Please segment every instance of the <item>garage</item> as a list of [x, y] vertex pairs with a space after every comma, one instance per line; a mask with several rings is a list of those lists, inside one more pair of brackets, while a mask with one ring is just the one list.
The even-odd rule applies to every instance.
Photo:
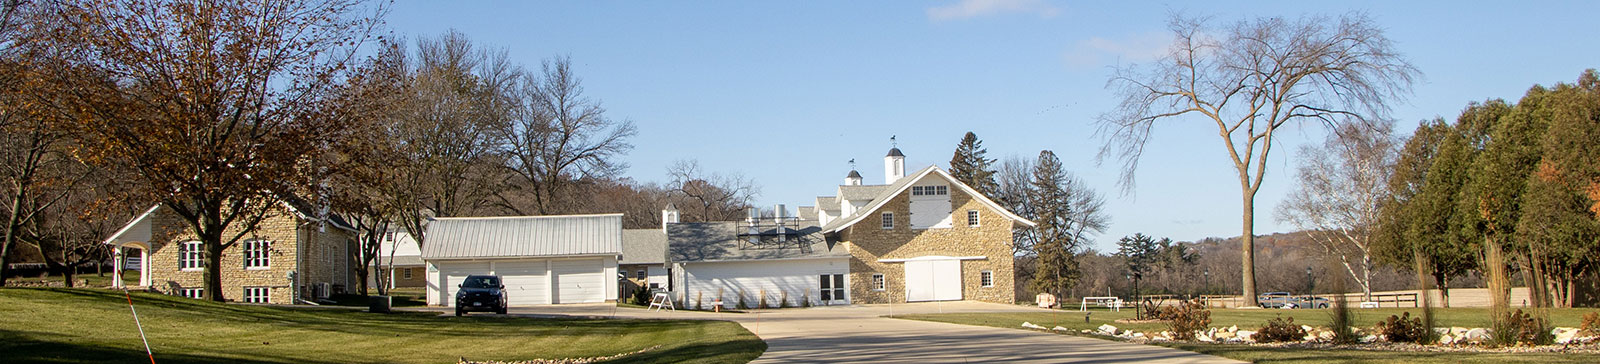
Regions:
[[802, 299], [811, 301], [811, 305], [841, 305], [850, 303], [845, 277], [847, 273], [848, 261], [844, 259], [828, 258], [779, 261], [739, 261], [707, 262], [682, 265], [685, 275], [683, 279], [690, 295], [700, 297], [708, 306], [720, 296], [727, 309], [736, 308], [742, 295], [746, 305], [753, 307], [761, 303], [761, 295], [765, 294], [767, 304], [775, 306], [786, 297], [789, 305], [800, 306]]
[[908, 260], [904, 262], [907, 296], [907, 302], [962, 300], [961, 267], [960, 260], [953, 258], [934, 258], [922, 260]]
[[621, 214], [521, 217], [441, 218], [430, 221], [422, 256], [429, 266], [427, 299], [430, 306], [453, 307], [456, 288], [469, 275], [500, 275], [505, 286], [509, 306], [520, 306], [550, 304], [606, 302], [616, 300], [616, 279], [606, 279], [617, 275], [617, 258], [621, 249]]

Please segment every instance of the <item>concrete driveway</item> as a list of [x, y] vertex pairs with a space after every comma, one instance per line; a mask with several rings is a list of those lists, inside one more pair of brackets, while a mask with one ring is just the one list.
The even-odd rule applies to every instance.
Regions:
[[802, 309], [762, 310], [741, 314], [682, 311], [653, 312], [632, 308], [619, 308], [611, 304], [556, 305], [512, 308], [510, 314], [550, 317], [600, 317], [658, 319], [700, 319], [736, 321], [768, 343], [768, 350], [754, 363], [845, 362], [964, 363], [969, 362], [1070, 363], [1114, 363], [1137, 362], [1186, 363], [1241, 363], [1233, 360], [1169, 348], [1015, 329], [985, 327], [885, 318], [880, 316], [916, 313], [997, 312], [1033, 311], [1038, 309], [1020, 306], [961, 301], [957, 302], [880, 305], [859, 305]]

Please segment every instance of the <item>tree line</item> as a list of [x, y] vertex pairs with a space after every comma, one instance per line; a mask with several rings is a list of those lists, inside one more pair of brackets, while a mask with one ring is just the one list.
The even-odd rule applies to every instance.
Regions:
[[201, 241], [207, 299], [223, 300], [218, 267], [221, 252], [248, 236], [288, 198], [307, 199], [319, 211], [302, 211], [320, 218], [339, 211], [356, 227], [355, 258], [364, 294], [384, 233], [404, 229], [425, 243], [427, 217], [626, 212], [628, 228], [657, 226], [661, 207], [678, 204], [686, 221], [736, 219], [760, 190], [743, 176], [709, 172], [690, 159], [669, 166], [670, 182], [639, 182], [622, 176], [628, 166], [622, 161], [637, 130], [633, 121], [608, 115], [601, 101], [587, 95], [569, 57], [552, 56], [532, 70], [511, 60], [505, 50], [479, 45], [455, 30], [411, 41], [389, 35], [382, 24], [389, 5], [358, 0], [221, 1], [207, 2], [167, 1], [5, 0], [0, 8], [0, 160], [5, 176], [3, 257], [18, 245], [37, 249], [53, 269], [70, 275], [70, 265], [105, 262], [111, 250], [99, 242], [129, 217], [156, 203], [173, 211]]

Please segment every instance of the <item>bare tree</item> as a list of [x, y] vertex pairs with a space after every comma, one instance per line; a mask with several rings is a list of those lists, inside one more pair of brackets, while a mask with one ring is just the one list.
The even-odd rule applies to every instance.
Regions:
[[506, 156], [506, 166], [515, 176], [514, 186], [527, 186], [526, 194], [533, 198], [532, 206], [526, 208], [510, 204], [505, 205], [518, 214], [546, 214], [563, 213], [574, 208], [568, 203], [575, 198], [571, 190], [577, 182], [612, 178], [624, 171], [627, 165], [617, 158], [632, 148], [626, 139], [636, 134], [636, 128], [630, 120], [616, 120], [607, 116], [600, 102], [584, 96], [580, 78], [573, 72], [570, 57], [557, 57], [543, 62], [541, 73], [524, 75], [518, 86], [518, 107], [510, 120], [496, 130], [498, 138], [504, 141], [503, 149]]
[[1335, 18], [1322, 16], [1304, 17], [1293, 21], [1275, 17], [1249, 20], [1217, 28], [1204, 18], [1188, 18], [1174, 13], [1170, 25], [1176, 39], [1166, 55], [1149, 68], [1134, 66], [1121, 68], [1108, 84], [1122, 98], [1117, 108], [1099, 116], [1100, 134], [1107, 139], [1099, 155], [1102, 161], [1111, 156], [1121, 160], [1123, 168], [1121, 183], [1126, 193], [1132, 191], [1134, 173], [1156, 123], [1168, 120], [1202, 120], [1215, 125], [1240, 182], [1242, 202], [1242, 292], [1247, 305], [1257, 305], [1253, 254], [1254, 228], [1254, 199], [1263, 181], [1276, 130], [1305, 120], [1331, 126], [1338, 119], [1383, 120], [1392, 103], [1402, 101], [1420, 72], [1401, 56], [1374, 21], [1362, 13], [1354, 13]]
[[705, 171], [696, 160], [680, 160], [672, 164], [668, 169], [668, 174], [672, 179], [669, 186], [669, 201], [673, 201], [679, 209], [684, 222], [726, 221], [740, 219], [755, 197], [759, 192], [759, 188], [749, 179], [737, 174], [722, 174]]
[[[1032, 198], [1032, 188], [1031, 183], [1034, 166], [1033, 161], [1016, 155], [1012, 155], [1002, 160], [996, 174], [998, 202], [1006, 207], [1010, 211], [1030, 220], [1036, 220]], [[1033, 256], [1037, 254], [1034, 249], [1037, 239], [1037, 229], [1013, 229], [1013, 238], [1014, 256]], [[1031, 277], [1032, 271], [1025, 272], [1020, 268], [1017, 275]]]
[[1391, 123], [1354, 124], [1346, 123], [1337, 126], [1321, 146], [1306, 145], [1300, 150], [1299, 184], [1277, 211], [1279, 220], [1293, 224], [1321, 247], [1325, 254], [1339, 259], [1346, 271], [1362, 289], [1365, 300], [1371, 300], [1373, 260], [1372, 243], [1377, 232], [1383, 200], [1388, 194], [1389, 177], [1398, 158], [1397, 139], [1393, 136]]

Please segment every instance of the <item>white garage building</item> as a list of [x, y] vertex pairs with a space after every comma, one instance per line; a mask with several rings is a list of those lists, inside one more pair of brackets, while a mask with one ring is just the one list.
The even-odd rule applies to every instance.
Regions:
[[[754, 218], [741, 222], [676, 223], [667, 225], [669, 248], [668, 254], [673, 266], [674, 299], [690, 307], [709, 308], [717, 302], [730, 309], [737, 308], [742, 299], [746, 307], [755, 308], [764, 300], [770, 306], [831, 305], [851, 303], [848, 278], [850, 256], [842, 246], [825, 241], [815, 220], [787, 217], [781, 214], [776, 218]], [[781, 204], [776, 211], [784, 211]]]
[[604, 302], [617, 300], [617, 261], [622, 249], [622, 214], [510, 217], [438, 218], [429, 222], [421, 255], [427, 266], [427, 301], [430, 306], [453, 307], [457, 287], [468, 275], [497, 275], [502, 277], [511, 306]]

